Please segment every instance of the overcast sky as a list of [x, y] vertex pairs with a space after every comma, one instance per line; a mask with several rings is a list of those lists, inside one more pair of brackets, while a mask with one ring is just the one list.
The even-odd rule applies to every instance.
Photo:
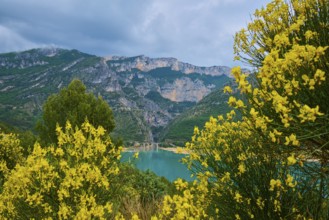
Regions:
[[229, 66], [238, 65], [233, 62], [233, 39], [234, 33], [246, 26], [255, 9], [263, 7], [271, 0], [0, 0], [0, 53], [15, 51], [20, 51], [32, 48], [51, 46], [72, 49], [77, 49], [83, 52], [100, 56], [113, 55], [127, 56], [144, 55], [152, 57], [174, 57], [182, 61], [201, 66], [225, 65]]

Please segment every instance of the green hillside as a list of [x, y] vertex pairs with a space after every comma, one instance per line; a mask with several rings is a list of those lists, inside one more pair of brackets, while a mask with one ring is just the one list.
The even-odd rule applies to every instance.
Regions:
[[223, 114], [229, 111], [229, 107], [227, 102], [229, 95], [223, 93], [223, 89], [219, 88], [208, 95], [203, 99], [194, 107], [184, 112], [172, 121], [164, 130], [159, 138], [160, 142], [168, 143], [172, 143], [176, 145], [184, 145], [186, 141], [190, 140], [193, 134], [194, 126], [203, 127], [205, 122], [209, 120], [210, 116], [216, 117], [220, 114]]

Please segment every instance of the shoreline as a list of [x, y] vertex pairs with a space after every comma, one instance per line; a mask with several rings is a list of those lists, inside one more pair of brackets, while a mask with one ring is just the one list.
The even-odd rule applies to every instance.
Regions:
[[[157, 149], [171, 152], [178, 154], [186, 154], [184, 155], [190, 154], [189, 150], [185, 149], [186, 148], [174, 147], [160, 147]], [[124, 147], [122, 150], [122, 152], [137, 152], [144, 151], [143, 149], [135, 148]]]
[[172, 152], [178, 154], [190, 154], [189, 150], [185, 149], [186, 148], [174, 147], [167, 147], [169, 148], [163, 147], [159, 147], [159, 149]]

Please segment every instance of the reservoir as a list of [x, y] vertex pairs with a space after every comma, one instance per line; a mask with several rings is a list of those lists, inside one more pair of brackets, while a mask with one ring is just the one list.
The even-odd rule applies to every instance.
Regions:
[[123, 152], [121, 160], [126, 162], [129, 161], [135, 165], [139, 169], [144, 171], [149, 169], [159, 176], [163, 176], [170, 181], [174, 181], [178, 178], [186, 179], [184, 180], [190, 181], [194, 179], [190, 177], [192, 173], [188, 170], [186, 165], [181, 163], [180, 160], [187, 155], [181, 154], [177, 154], [169, 151], [161, 150], [156, 151], [140, 151], [139, 154], [138, 159], [133, 158], [134, 152]]

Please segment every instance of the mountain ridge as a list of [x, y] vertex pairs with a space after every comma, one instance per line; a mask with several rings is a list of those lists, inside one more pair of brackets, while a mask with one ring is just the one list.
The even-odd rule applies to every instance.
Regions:
[[16, 52], [0, 54], [0, 120], [25, 128], [30, 128], [41, 115], [42, 104], [50, 94], [56, 93], [63, 87], [69, 84], [72, 79], [77, 78], [83, 81], [86, 85], [88, 90], [96, 95], [101, 95], [110, 105], [113, 110], [117, 126], [114, 135], [122, 136], [127, 141], [133, 142], [154, 141], [164, 127], [177, 116], [200, 101], [207, 95], [230, 80], [227, 76], [229, 67], [215, 67], [218, 69], [203, 67], [199, 67], [181, 62], [174, 58], [150, 58], [145, 56], [125, 57], [118, 57], [114, 56], [106, 58], [88, 54], [75, 50], [69, 50], [58, 48], [41, 48], [20, 52]]
[[[215, 76], [224, 75], [230, 77], [230, 68], [225, 66], [211, 66], [207, 67], [201, 66], [196, 66], [188, 63], [182, 62], [175, 58], [169, 57], [153, 58], [143, 55], [140, 55], [131, 57], [119, 56], [108, 56], [102, 57], [107, 61], [113, 62], [112, 67], [116, 66], [116, 62], [120, 62], [129, 60], [131, 61], [129, 69], [135, 68], [145, 72], [161, 67], [169, 67], [175, 71], [181, 71], [186, 74], [194, 73], [196, 72], [200, 74], [211, 75]], [[120, 72], [120, 69], [116, 70]]]

